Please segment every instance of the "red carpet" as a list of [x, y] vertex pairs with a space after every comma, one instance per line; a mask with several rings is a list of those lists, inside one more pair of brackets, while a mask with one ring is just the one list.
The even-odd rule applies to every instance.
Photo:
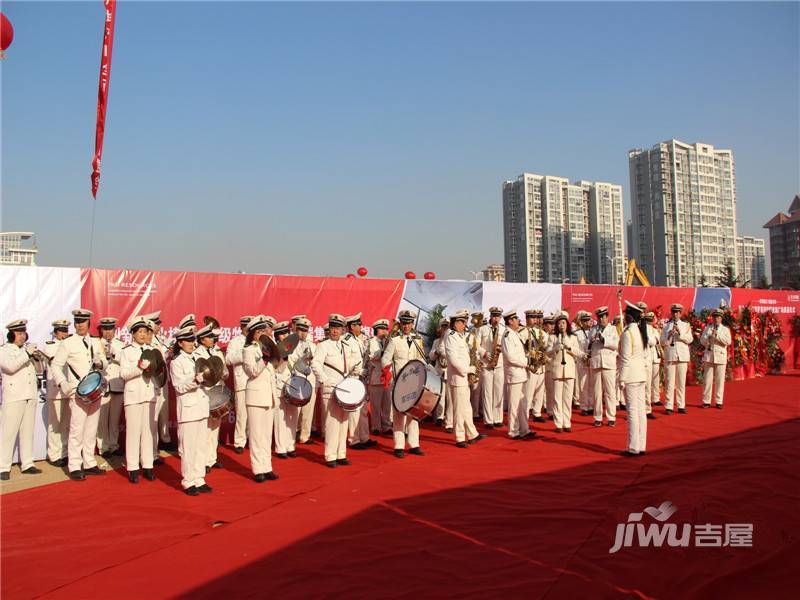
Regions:
[[[428, 456], [394, 459], [386, 437], [378, 450], [350, 451], [352, 466], [329, 470], [321, 465], [321, 445], [301, 447], [299, 459], [273, 462], [281, 480], [258, 485], [251, 481], [248, 457], [222, 451], [227, 470], [211, 474], [212, 494], [191, 499], [180, 493], [177, 458], [157, 470], [161, 480], [132, 487], [119, 471], [81, 484], [68, 482], [2, 496], [2, 598], [205, 598], [344, 596], [353, 598], [518, 597], [795, 598], [800, 582], [798, 571], [800, 412], [797, 375], [728, 383], [725, 411], [698, 409], [699, 388], [689, 389], [689, 414], [666, 417], [659, 406], [657, 420], [649, 422], [648, 455], [637, 459], [619, 457], [627, 433], [624, 412], [617, 428], [593, 429], [590, 417], [574, 417], [572, 434], [554, 434], [550, 424], [536, 426], [539, 440], [513, 443], [500, 432], [464, 451], [453, 447], [452, 437], [426, 426], [422, 444]], [[753, 524], [752, 547], [687, 547], [631, 547], [610, 555], [618, 523], [625, 523], [629, 514], [670, 501], [678, 508], [668, 523]]]

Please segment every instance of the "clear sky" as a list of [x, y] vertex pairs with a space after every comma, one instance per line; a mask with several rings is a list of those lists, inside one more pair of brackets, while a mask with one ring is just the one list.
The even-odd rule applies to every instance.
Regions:
[[[622, 183], [629, 201], [627, 151], [674, 137], [733, 149], [736, 162], [739, 231], [764, 237], [763, 224], [800, 192], [798, 3], [347, 3], [122, 2], [118, 9], [103, 170], [97, 206], [94, 266], [342, 275], [364, 264], [374, 276], [397, 277], [408, 269], [457, 279], [503, 258], [501, 184], [525, 171]], [[2, 8], [15, 25], [15, 39], [2, 68], [2, 229], [37, 231], [41, 264], [76, 266], [88, 264], [91, 205], [90, 182], [103, 13], [101, 2], [4, 2]]]

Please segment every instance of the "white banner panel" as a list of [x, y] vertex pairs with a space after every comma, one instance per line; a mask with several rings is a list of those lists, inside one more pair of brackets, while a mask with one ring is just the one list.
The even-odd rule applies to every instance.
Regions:
[[497, 306], [506, 311], [515, 309], [524, 325], [524, 311], [531, 309], [542, 309], [545, 314], [552, 314], [561, 308], [562, 292], [560, 284], [542, 283], [531, 283], [483, 282], [482, 310], [487, 314], [490, 307]]
[[[80, 306], [81, 285], [79, 268], [34, 267], [0, 266], [0, 325], [5, 343], [5, 325], [10, 321], [21, 318], [28, 320], [27, 329], [30, 341], [40, 346], [52, 338], [52, 321], [61, 318], [71, 319], [71, 311]], [[42, 460], [46, 458], [46, 410], [44, 385], [41, 381], [40, 403], [36, 415], [34, 434], [34, 460]], [[16, 447], [13, 461], [18, 460]], [[0, 390], [0, 402], [2, 402], [2, 394]]]

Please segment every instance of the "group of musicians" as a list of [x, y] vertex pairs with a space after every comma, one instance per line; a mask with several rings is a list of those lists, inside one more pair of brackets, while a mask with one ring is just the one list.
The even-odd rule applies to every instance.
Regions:
[[[7, 343], [0, 348], [3, 400], [0, 415], [0, 480], [8, 480], [17, 437], [21, 473], [41, 473], [33, 461], [33, 433], [40, 375], [45, 378], [48, 416], [47, 453], [49, 463], [66, 468], [73, 481], [106, 473], [96, 464], [95, 447], [104, 458], [123, 455], [119, 445], [120, 414], [125, 411], [125, 461], [130, 483], [155, 479], [154, 466], [163, 463], [158, 449], [177, 449], [181, 458], [182, 487], [190, 497], [213, 491], [204, 479], [215, 468], [223, 468], [217, 454], [220, 425], [229, 405], [235, 408], [234, 451], [241, 455], [248, 444], [253, 478], [258, 483], [277, 479], [271, 460], [296, 458], [296, 444], [314, 444], [314, 434], [324, 437], [324, 460], [329, 469], [350, 464], [346, 451], [376, 446], [373, 436], [392, 435], [395, 456], [422, 455], [419, 418], [393, 408], [392, 387], [409, 361], [421, 361], [443, 381], [441, 398], [429, 418], [454, 436], [457, 448], [466, 448], [486, 437], [474, 426], [481, 418], [486, 429], [502, 428], [508, 414], [508, 436], [516, 441], [533, 438], [530, 422], [546, 423], [545, 410], [557, 433], [570, 433], [573, 408], [594, 419], [594, 426], [615, 426], [617, 410], [628, 410], [628, 440], [623, 455], [636, 456], [646, 452], [647, 420], [660, 400], [660, 370], [665, 370], [665, 414], [686, 413], [685, 386], [693, 336], [680, 304], [671, 305], [672, 318], [661, 325], [644, 303], [625, 303], [624, 313], [611, 322], [608, 307], [599, 307], [594, 314], [579, 310], [572, 321], [567, 311], [545, 316], [542, 310], [526, 310], [522, 320], [516, 312], [492, 307], [484, 324], [482, 314], [460, 309], [441, 321], [429, 352], [416, 328], [417, 314], [401, 310], [392, 330], [388, 318], [375, 321], [369, 338], [362, 333], [361, 315], [330, 314], [323, 341], [315, 344], [309, 336], [311, 321], [303, 314], [281, 323], [264, 314], [240, 318], [241, 333], [228, 342], [225, 352], [219, 347], [220, 324], [208, 316], [199, 328], [194, 315], [184, 316], [170, 341], [161, 334], [160, 311], [132, 317], [127, 324], [132, 340], [127, 345], [115, 337], [117, 318], [99, 318], [97, 338], [91, 335], [92, 312], [82, 308], [72, 312], [75, 333], [69, 335], [69, 320], [53, 321], [53, 338], [40, 349], [28, 342], [25, 319], [7, 323]], [[730, 330], [722, 324], [723, 310], [717, 309], [701, 337], [705, 375], [702, 406], [722, 408]], [[169, 429], [168, 384], [173, 387], [177, 404], [178, 446], [171, 441]], [[232, 391], [225, 387], [231, 370]]]

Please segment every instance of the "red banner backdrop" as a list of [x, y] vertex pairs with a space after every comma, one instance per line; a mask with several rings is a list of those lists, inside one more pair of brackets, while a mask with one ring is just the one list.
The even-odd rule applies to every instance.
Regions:
[[100, 170], [102, 157], [110, 78], [116, 10], [116, 0], [104, 0], [105, 16], [99, 80], [96, 126], [96, 146], [92, 165], [93, 169], [91, 177], [92, 194], [95, 199], [99, 185]]
[[785, 354], [784, 368], [800, 367], [800, 338], [793, 338], [791, 320], [796, 314], [800, 314], [800, 291], [769, 290], [742, 288], [731, 288], [731, 305], [733, 309], [741, 311], [741, 309], [749, 305], [752, 311], [761, 315], [770, 311], [780, 320], [783, 336], [780, 345]]
[[579, 285], [563, 284], [562, 289], [562, 308], [570, 313], [572, 318], [578, 310], [586, 310], [593, 313], [599, 306], [608, 306], [612, 318], [618, 314], [618, 306], [617, 293], [621, 288], [623, 292], [623, 309], [625, 300], [633, 302], [645, 301], [651, 311], [661, 304], [663, 315], [669, 315], [669, 306], [674, 303], [681, 303], [687, 311], [691, 310], [694, 304], [695, 288], [679, 288], [657, 287], [599, 285]]

